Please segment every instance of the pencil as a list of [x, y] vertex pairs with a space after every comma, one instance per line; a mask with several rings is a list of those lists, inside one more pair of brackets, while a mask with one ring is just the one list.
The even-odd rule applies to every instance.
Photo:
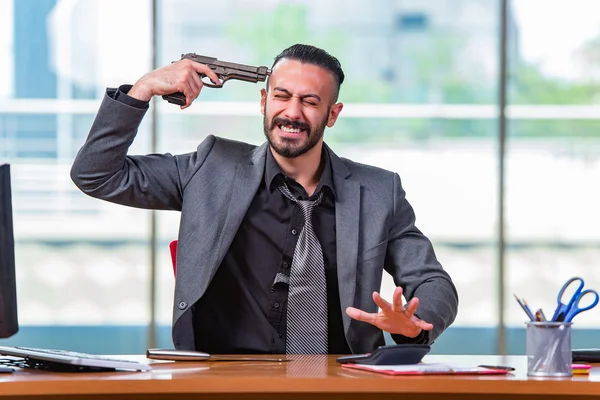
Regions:
[[517, 294], [513, 294], [516, 300], [521, 307], [527, 315], [528, 317], [531, 321], [535, 321], [535, 317], [531, 312], [525, 305], [516, 295]]

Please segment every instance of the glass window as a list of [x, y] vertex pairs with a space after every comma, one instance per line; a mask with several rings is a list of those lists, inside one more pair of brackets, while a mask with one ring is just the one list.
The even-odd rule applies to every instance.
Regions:
[[[595, 265], [599, 252], [597, 227], [600, 222], [600, 190], [596, 182], [600, 182], [600, 114], [597, 109], [600, 76], [598, 66], [600, 51], [600, 6], [596, 2], [581, 0], [548, 3], [536, 0], [511, 1], [519, 40], [512, 43], [510, 64], [509, 135], [506, 163], [507, 170], [507, 268], [506, 291], [524, 297], [534, 311], [541, 307], [549, 319], [555, 311], [557, 292], [566, 280], [574, 276], [581, 276], [590, 288], [600, 288], [600, 275]], [[506, 296], [506, 320], [512, 326], [522, 328], [525, 316], [512, 296]], [[597, 316], [594, 311], [581, 314], [574, 321], [577, 327], [600, 328]], [[576, 329], [574, 333], [574, 346], [591, 346], [595, 343], [582, 337], [584, 331]], [[509, 349], [514, 353], [523, 349], [524, 342]], [[545, 18], [539, 18], [539, 11], [543, 7]]]
[[[11, 163], [16, 251], [20, 332], [8, 342], [32, 346], [64, 347], [77, 350], [121, 352], [144, 351], [143, 340], [129, 341], [129, 347], [120, 347], [118, 333], [110, 340], [102, 337], [102, 328], [115, 327], [112, 332], [117, 333], [121, 327], [141, 327], [143, 336], [150, 317], [149, 296], [149, 212], [125, 208], [86, 196], [75, 187], [70, 178], [70, 169], [74, 156], [86, 137], [106, 87], [129, 82], [141, 72], [149, 69], [151, 14], [151, 2], [138, 0], [126, 2], [40, 0], [0, 0], [0, 20], [3, 31], [0, 43], [0, 69], [3, 83], [0, 95], [0, 161]], [[140, 138], [131, 149], [136, 152], [149, 152], [149, 126], [146, 122], [140, 129]], [[117, 26], [116, 15], [135, 15], [139, 16]]]

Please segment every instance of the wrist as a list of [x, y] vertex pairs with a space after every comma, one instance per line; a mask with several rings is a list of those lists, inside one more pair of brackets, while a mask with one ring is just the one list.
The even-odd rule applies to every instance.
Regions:
[[142, 83], [138, 81], [137, 83], [132, 86], [130, 90], [126, 93], [129, 96], [142, 101], [150, 101], [150, 100], [153, 96], [154, 95], [151, 90], [145, 87]]

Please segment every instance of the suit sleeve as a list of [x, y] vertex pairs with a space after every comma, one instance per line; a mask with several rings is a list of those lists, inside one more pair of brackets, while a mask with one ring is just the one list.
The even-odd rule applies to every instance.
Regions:
[[445, 329], [451, 325], [457, 315], [458, 301], [458, 295], [455, 287], [450, 277], [437, 260], [431, 242], [415, 225], [415, 215], [412, 207], [406, 199], [398, 174], [394, 174], [394, 207], [388, 249], [386, 256], [386, 271], [393, 276], [395, 284], [402, 287], [405, 298], [409, 300], [414, 297], [419, 298], [419, 306], [416, 313], [420, 319], [433, 324], [433, 329], [414, 338], [405, 338], [400, 335], [391, 335], [396, 342], [422, 342], [433, 343]]
[[203, 163], [214, 142], [214, 137], [210, 136], [199, 146], [197, 152], [175, 156], [169, 154], [127, 155], [129, 149], [148, 108], [118, 98], [124, 96], [118, 89], [108, 89], [85, 142], [77, 154], [71, 169], [71, 177], [76, 186], [85, 193], [93, 197], [128, 206], [150, 209], [169, 210], [181, 210], [185, 185]]

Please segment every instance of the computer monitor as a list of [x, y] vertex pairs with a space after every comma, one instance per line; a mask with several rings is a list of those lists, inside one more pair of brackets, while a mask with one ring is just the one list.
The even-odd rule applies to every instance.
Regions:
[[18, 330], [16, 287], [13, 225], [12, 212], [10, 169], [10, 164], [2, 164], [0, 167], [0, 338], [7, 338], [13, 336]]

